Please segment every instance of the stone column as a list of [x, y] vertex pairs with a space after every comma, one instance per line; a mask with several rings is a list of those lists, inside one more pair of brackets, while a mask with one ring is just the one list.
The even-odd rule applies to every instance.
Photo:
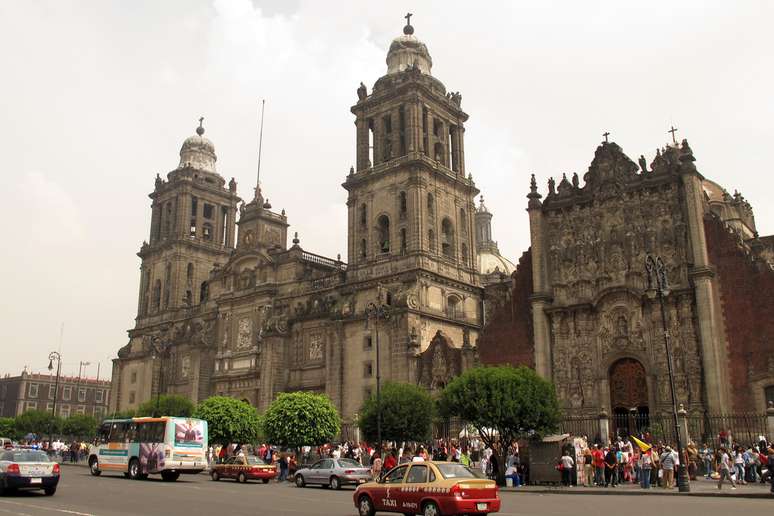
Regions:
[[369, 157], [369, 129], [367, 120], [363, 112], [358, 114], [355, 124], [356, 126], [356, 169], [359, 171], [366, 169]]
[[155, 202], [152, 208], [152, 215], [149, 242], [151, 245], [157, 242], [160, 236], [159, 232], [160, 224], [160, 208]]
[[405, 129], [406, 147], [407, 153], [411, 153], [418, 149], [417, 135], [418, 131], [417, 130], [418, 125], [417, 104], [413, 102], [405, 105], [405, 113], [406, 125]]
[[375, 117], [373, 121], [373, 147], [372, 151], [373, 157], [373, 161], [372, 165], [375, 166], [383, 161], [382, 158], [383, 141], [382, 143], [383, 134], [382, 121], [381, 117]]
[[401, 156], [400, 141], [400, 115], [399, 108], [397, 107], [390, 111], [391, 131], [390, 135], [391, 149], [390, 159]]
[[456, 126], [450, 127], [451, 143], [451, 162], [450, 167], [454, 172], [459, 172], [459, 132]]
[[609, 421], [609, 417], [606, 411], [602, 410], [598, 416], [599, 428], [599, 432], [600, 440], [603, 446], [607, 446], [610, 442]]
[[703, 192], [700, 176], [691, 161], [683, 161], [681, 178], [684, 186], [687, 218], [688, 222], [688, 236], [693, 267], [690, 272], [695, 286], [696, 307], [705, 385], [707, 398], [707, 409], [712, 413], [728, 412], [732, 408], [728, 405], [726, 344], [723, 328], [722, 315], [718, 295], [718, 288], [714, 272], [710, 267], [703, 221], [704, 217]]
[[533, 295], [531, 297], [534, 338], [535, 368], [538, 374], [547, 379], [551, 379], [551, 365], [550, 332], [547, 316], [545, 312], [550, 297], [547, 293], [543, 237], [543, 219], [542, 204], [540, 200], [541, 196], [538, 192], [533, 174], [531, 185], [531, 190], [529, 196], [528, 210], [530, 221], [530, 230], [532, 261]]
[[459, 171], [461, 175], [465, 176], [466, 172], [465, 166], [464, 147], [464, 136], [465, 130], [463, 125], [459, 124], [457, 127], [458, 136], [459, 156]]

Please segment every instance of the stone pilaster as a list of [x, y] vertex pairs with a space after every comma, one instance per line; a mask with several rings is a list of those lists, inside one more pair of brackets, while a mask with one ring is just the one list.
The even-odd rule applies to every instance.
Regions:
[[682, 175], [682, 180], [685, 192], [686, 209], [691, 256], [693, 267], [690, 273], [694, 281], [699, 335], [708, 411], [712, 413], [726, 412], [731, 409], [728, 403], [726, 357], [726, 346], [716, 277], [709, 265], [706, 239], [703, 220], [704, 216], [703, 193], [701, 178], [693, 166], [687, 166]]
[[533, 322], [535, 365], [536, 370], [543, 378], [551, 379], [551, 361], [550, 330], [547, 316], [545, 312], [550, 298], [547, 293], [548, 287], [546, 280], [543, 221], [542, 203], [540, 201], [541, 196], [537, 191], [534, 174], [532, 174], [528, 207], [530, 223], [530, 231], [532, 263], [533, 295], [531, 299]]
[[356, 169], [360, 171], [368, 168], [369, 152], [369, 129], [367, 120], [364, 114], [360, 113], [357, 117], [355, 124], [356, 124]]

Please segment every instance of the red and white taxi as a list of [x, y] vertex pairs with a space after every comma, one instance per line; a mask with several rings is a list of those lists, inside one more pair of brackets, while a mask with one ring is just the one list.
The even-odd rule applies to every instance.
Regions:
[[353, 496], [354, 504], [361, 516], [372, 516], [377, 512], [394, 512], [406, 514], [421, 514], [425, 516], [489, 514], [500, 511], [499, 491], [495, 482], [482, 477], [481, 474], [460, 463], [446, 462], [419, 462], [396, 466], [377, 482], [371, 482], [358, 486]]

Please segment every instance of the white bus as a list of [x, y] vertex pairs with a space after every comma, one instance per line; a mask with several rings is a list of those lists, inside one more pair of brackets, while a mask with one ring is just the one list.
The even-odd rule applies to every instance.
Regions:
[[182, 474], [196, 474], [208, 468], [206, 454], [208, 438], [207, 433], [207, 422], [201, 419], [172, 417], [141, 417], [128, 419], [108, 419], [103, 422], [99, 431], [99, 444], [91, 446], [88, 463], [92, 475], [98, 476], [104, 471], [122, 472], [129, 479], [144, 479], [150, 474], [160, 474], [163, 480], [174, 481]]

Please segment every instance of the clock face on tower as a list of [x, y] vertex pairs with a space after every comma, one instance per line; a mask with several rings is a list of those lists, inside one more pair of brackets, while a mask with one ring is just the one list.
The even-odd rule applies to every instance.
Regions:
[[243, 237], [242, 240], [245, 245], [252, 245], [252, 244], [254, 240], [254, 235], [253, 231], [249, 230], [248, 230]]

